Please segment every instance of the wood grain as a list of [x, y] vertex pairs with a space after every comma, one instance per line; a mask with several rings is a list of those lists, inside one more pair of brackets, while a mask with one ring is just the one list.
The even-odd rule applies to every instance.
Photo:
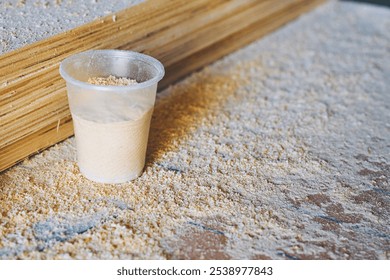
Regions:
[[74, 134], [66, 97], [65, 84], [58, 72], [59, 63], [65, 58], [72, 54], [91, 49], [128, 49], [149, 54], [160, 60], [166, 66], [166, 75], [160, 84], [160, 89], [217, 59], [253, 41], [279, 27], [319, 4], [325, 0], [199, 0], [193, 1], [171, 0], [151, 0], [144, 3], [116, 13], [115, 21], [111, 15], [82, 26], [6, 54], [0, 57], [0, 171], [6, 169], [26, 157], [65, 139]]

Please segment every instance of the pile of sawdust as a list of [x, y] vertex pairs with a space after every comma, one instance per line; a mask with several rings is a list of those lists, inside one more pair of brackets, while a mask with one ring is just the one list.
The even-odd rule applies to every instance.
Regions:
[[99, 259], [229, 258], [280, 259], [321, 258], [355, 259], [364, 258], [389, 258], [388, 242], [389, 208], [388, 192], [390, 176], [388, 114], [389, 65], [387, 49], [390, 39], [386, 26], [390, 24], [390, 12], [386, 9], [342, 2], [332, 2], [266, 38], [219, 61], [159, 94], [152, 120], [146, 167], [141, 177], [129, 183], [118, 185], [103, 185], [86, 180], [80, 173], [75, 162], [75, 145], [73, 137], [0, 174], [0, 258], [69, 259]]
[[[23, 0], [8, 0], [6, 1], [0, 1], [0, 54], [15, 50], [22, 47], [39, 41], [72, 29], [112, 13], [115, 13], [127, 8], [138, 4], [144, 2], [144, 0], [115, 0], [105, 1], [91, 0], [87, 1], [81, 0], [49, 0], [51, 1], [31, 0], [27, 1]], [[112, 20], [114, 23], [117, 19], [117, 15], [112, 15]]]
[[109, 77], [90, 77], [87, 82], [94, 85], [101, 85], [120, 86], [126, 86], [130, 85], [137, 84], [137, 81], [135, 79], [131, 79], [126, 77], [118, 77], [111, 75], [107, 76]]

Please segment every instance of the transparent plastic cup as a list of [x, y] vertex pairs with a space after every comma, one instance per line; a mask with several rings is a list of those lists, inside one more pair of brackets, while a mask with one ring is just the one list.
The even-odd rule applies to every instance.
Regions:
[[[150, 123], [155, 101], [157, 85], [164, 75], [164, 67], [159, 61], [149, 56], [131, 51], [111, 50], [92, 50], [70, 56], [60, 63], [60, 73], [66, 82], [69, 104], [74, 126], [77, 150], [77, 160], [80, 171], [87, 178], [93, 181], [103, 183], [123, 183], [139, 177], [144, 167]], [[87, 82], [90, 77], [107, 77], [111, 75], [135, 79], [138, 83], [125, 86], [94, 85]]]

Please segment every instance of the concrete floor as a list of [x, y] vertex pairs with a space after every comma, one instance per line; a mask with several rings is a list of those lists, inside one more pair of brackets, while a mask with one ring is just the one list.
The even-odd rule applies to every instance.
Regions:
[[383, 7], [345, 2], [330, 2], [289, 25], [203, 69], [159, 94], [152, 121], [145, 172], [136, 180], [122, 185], [103, 185], [88, 181], [81, 175], [75, 162], [75, 142], [72, 138], [0, 174], [0, 258], [5, 259], [318, 259], [390, 259], [390, 113], [390, 32], [390, 10]]

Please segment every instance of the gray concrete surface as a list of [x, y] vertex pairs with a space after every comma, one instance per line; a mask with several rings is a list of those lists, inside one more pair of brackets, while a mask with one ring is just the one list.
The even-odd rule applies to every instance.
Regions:
[[302, 17], [293, 23], [205, 68], [159, 94], [152, 122], [145, 172], [137, 180], [121, 185], [102, 185], [91, 182], [82, 177], [75, 162], [75, 142], [72, 138], [0, 174], [0, 258], [53, 259], [105, 259], [109, 258], [150, 259], [196, 259], [201, 258], [268, 259], [390, 259], [390, 189], [389, 185], [390, 169], [390, 9], [344, 2], [332, 2]]

